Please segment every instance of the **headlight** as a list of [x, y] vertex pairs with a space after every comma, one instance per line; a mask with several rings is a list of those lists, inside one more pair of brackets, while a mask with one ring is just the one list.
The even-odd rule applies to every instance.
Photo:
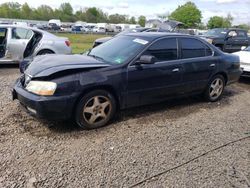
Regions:
[[53, 95], [57, 87], [57, 84], [53, 82], [39, 81], [30, 81], [26, 87], [26, 91], [27, 89], [28, 91], [38, 95], [49, 96]]
[[213, 43], [213, 39], [207, 39], [207, 42], [211, 44]]

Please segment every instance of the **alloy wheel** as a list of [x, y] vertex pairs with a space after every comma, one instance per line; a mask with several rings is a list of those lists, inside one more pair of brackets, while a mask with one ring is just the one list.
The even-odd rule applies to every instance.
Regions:
[[210, 86], [209, 93], [211, 99], [216, 100], [218, 98], [219, 98], [223, 91], [224, 85], [223, 80], [219, 78], [216, 78], [211, 84]]
[[103, 122], [107, 120], [109, 117], [111, 113], [112, 108], [112, 104], [109, 98], [108, 98], [104, 96], [94, 96], [88, 100], [84, 106], [83, 111], [83, 116], [86, 122], [91, 125], [95, 125]]

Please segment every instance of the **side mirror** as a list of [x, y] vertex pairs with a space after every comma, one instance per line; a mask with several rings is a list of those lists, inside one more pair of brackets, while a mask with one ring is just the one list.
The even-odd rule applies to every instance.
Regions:
[[156, 58], [154, 56], [148, 55], [142, 55], [138, 61], [136, 62], [139, 64], [154, 64], [156, 62]]

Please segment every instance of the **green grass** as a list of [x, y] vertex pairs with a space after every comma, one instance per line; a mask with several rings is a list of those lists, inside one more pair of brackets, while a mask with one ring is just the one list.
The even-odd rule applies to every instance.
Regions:
[[72, 48], [72, 51], [74, 54], [81, 53], [87, 50], [92, 48], [93, 43], [96, 39], [104, 37], [107, 37], [108, 35], [89, 34], [81, 34], [63, 33], [58, 33], [55, 35], [62, 37], [66, 37], [70, 40]]

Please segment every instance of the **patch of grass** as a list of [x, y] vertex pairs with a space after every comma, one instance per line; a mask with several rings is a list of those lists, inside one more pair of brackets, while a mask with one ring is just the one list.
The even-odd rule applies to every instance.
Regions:
[[92, 48], [93, 43], [96, 39], [106, 37], [111, 35], [107, 35], [91, 34], [82, 34], [64, 33], [57, 33], [56, 35], [60, 37], [66, 37], [70, 40], [72, 48], [72, 51], [74, 54], [81, 53], [87, 50]]

